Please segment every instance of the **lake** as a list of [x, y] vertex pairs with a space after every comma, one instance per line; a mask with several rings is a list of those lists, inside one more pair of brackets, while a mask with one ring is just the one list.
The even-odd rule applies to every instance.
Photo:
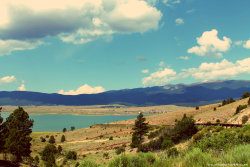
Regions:
[[[88, 127], [94, 124], [103, 124], [118, 121], [136, 118], [138, 116], [136, 115], [99, 115], [95, 116], [83, 115], [29, 115], [32, 120], [33, 118], [34, 122], [33, 131], [37, 132], [44, 131], [62, 131], [63, 128], [67, 128], [67, 130], [70, 130], [70, 127], [73, 126], [77, 129]], [[5, 119], [10, 115], [7, 113], [1, 113], [1, 116]]]

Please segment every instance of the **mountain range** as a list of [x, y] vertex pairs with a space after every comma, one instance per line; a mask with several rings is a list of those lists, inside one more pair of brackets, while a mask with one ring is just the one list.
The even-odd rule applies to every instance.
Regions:
[[73, 105], [77, 106], [82, 105], [104, 105], [113, 104], [134, 105], [138, 106], [157, 105], [165, 105], [172, 104], [186, 106], [194, 106], [214, 103], [230, 97], [238, 99], [245, 92], [250, 92], [250, 81], [246, 80], [220, 80], [218, 81], [214, 81], [197, 83], [189, 84], [171, 84], [163, 86], [156, 86], [152, 87], [140, 88], [117, 90], [109, 91], [97, 94], [66, 95], [63, 95], [55, 93], [50, 94], [46, 93], [23, 91], [0, 91], [0, 105]]

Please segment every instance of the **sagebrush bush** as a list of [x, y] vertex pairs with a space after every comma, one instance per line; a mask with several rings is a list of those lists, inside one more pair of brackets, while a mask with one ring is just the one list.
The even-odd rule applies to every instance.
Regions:
[[199, 148], [194, 148], [194, 149], [186, 153], [186, 154], [182, 163], [182, 166], [185, 167], [207, 167], [209, 163], [210, 164], [214, 164], [215, 162], [212, 158], [210, 154], [202, 152]]
[[227, 152], [228, 153], [223, 154], [222, 158], [222, 162], [228, 164], [246, 164], [250, 165], [250, 144], [246, 144], [248, 145], [242, 145], [236, 146]]
[[248, 126], [244, 126], [246, 127], [238, 128], [234, 127], [236, 128], [227, 129], [220, 127], [209, 127], [203, 130], [203, 135], [200, 140], [197, 136], [195, 141], [193, 141], [192, 145], [195, 147], [200, 148], [203, 152], [211, 150], [218, 151], [223, 150], [227, 150], [231, 148], [236, 145], [243, 144], [245, 143], [246, 144], [250, 142], [250, 127]]
[[149, 167], [153, 166], [154, 163], [156, 159], [153, 153], [150, 152], [146, 153], [142, 153], [140, 152], [135, 155], [123, 155], [115, 157], [109, 164], [109, 167]]
[[86, 160], [78, 167], [98, 167], [100, 166], [93, 161], [87, 160]]

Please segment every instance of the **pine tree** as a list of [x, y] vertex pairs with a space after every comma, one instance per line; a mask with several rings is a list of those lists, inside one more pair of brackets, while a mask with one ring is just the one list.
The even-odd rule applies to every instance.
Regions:
[[63, 136], [62, 134], [61, 140], [62, 144], [66, 139], [64, 135]]
[[142, 113], [140, 113], [137, 117], [137, 119], [135, 121], [135, 125], [133, 129], [132, 140], [131, 147], [136, 148], [140, 147], [144, 140], [144, 135], [148, 132], [149, 126], [148, 128], [148, 123], [145, 123], [145, 120], [147, 119], [144, 118]]
[[41, 153], [41, 158], [44, 162], [45, 160], [45, 165], [46, 167], [50, 167], [55, 166], [55, 155], [57, 152], [56, 146], [52, 144], [48, 144], [48, 146], [47, 144]]
[[1, 113], [2, 107], [0, 107], [0, 153], [3, 152], [4, 148], [3, 145], [4, 147], [4, 135], [2, 134], [4, 134], [3, 130], [3, 126], [5, 126], [1, 123], [3, 123], [3, 118], [1, 117]]
[[54, 144], [55, 143], [55, 139], [54, 136], [50, 136], [49, 142], [50, 144]]
[[31, 152], [31, 143], [32, 137], [31, 139], [30, 135], [32, 132], [33, 120], [29, 119], [29, 117], [28, 113], [24, 111], [23, 107], [19, 107], [6, 119], [5, 126], [6, 127], [4, 127], [6, 131], [5, 135], [7, 136], [5, 140], [5, 143], [4, 148], [5, 146], [7, 152], [10, 153], [15, 156], [16, 160], [16, 162], [18, 162], [22, 161], [22, 157], [29, 157]]

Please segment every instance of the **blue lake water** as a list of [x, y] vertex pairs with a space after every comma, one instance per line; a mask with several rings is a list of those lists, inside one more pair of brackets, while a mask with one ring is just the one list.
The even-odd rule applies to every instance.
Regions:
[[[70, 130], [70, 127], [73, 126], [77, 129], [88, 127], [94, 124], [103, 124], [118, 121], [136, 118], [138, 116], [136, 115], [99, 115], [95, 116], [77, 115], [30, 115], [30, 118], [34, 120], [34, 125], [32, 129], [32, 130], [37, 132], [42, 131], [62, 131], [63, 128], [67, 128], [67, 130]], [[5, 119], [10, 115], [6, 113], [1, 113], [1, 116]]]

